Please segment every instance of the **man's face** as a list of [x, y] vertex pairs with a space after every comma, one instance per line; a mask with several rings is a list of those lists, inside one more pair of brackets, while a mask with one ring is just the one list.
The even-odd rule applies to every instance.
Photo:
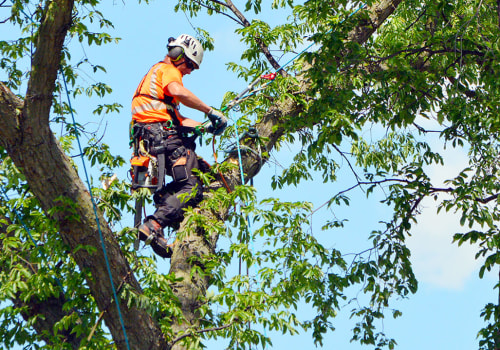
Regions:
[[177, 67], [183, 76], [186, 75], [190, 74], [195, 68], [194, 64], [192, 62], [185, 58], [183, 58], [181, 62]]

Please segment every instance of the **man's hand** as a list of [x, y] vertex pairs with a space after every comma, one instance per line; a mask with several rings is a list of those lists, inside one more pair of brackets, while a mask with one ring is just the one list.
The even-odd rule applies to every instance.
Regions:
[[207, 116], [211, 122], [211, 125], [207, 127], [206, 131], [212, 133], [215, 135], [220, 135], [224, 131], [227, 126], [227, 120], [225, 116], [219, 111], [215, 110], [212, 107], [207, 115]]

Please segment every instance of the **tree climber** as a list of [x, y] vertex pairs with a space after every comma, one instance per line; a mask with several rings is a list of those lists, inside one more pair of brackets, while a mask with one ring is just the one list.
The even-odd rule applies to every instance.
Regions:
[[[184, 216], [183, 209], [198, 204], [202, 199], [202, 182], [192, 173], [192, 169], [202, 169], [205, 162], [199, 159], [195, 153], [194, 137], [187, 137], [186, 131], [206, 131], [219, 136], [227, 126], [227, 118], [219, 111], [215, 110], [201, 100], [183, 85], [182, 77], [199, 68], [203, 58], [204, 50], [198, 40], [184, 33], [176, 39], [169, 38], [167, 54], [163, 60], [152, 67], [139, 84], [132, 101], [133, 140], [141, 140], [142, 150], [158, 159], [158, 182], [153, 198], [157, 209], [154, 214], [147, 217], [139, 227], [139, 239], [150, 242], [155, 253], [165, 258], [171, 257], [173, 245], [168, 245], [162, 230], [167, 226], [177, 229]], [[211, 122], [204, 124], [182, 116], [179, 111], [179, 103], [205, 113]], [[165, 186], [163, 184], [164, 172], [174, 180]]]

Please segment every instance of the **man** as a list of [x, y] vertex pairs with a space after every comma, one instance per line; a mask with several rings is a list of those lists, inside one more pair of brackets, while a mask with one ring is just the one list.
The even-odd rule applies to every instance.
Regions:
[[[202, 200], [202, 183], [191, 171], [200, 167], [195, 151], [194, 139], [185, 136], [185, 129], [210, 132], [216, 135], [221, 134], [227, 125], [227, 120], [221, 112], [215, 110], [201, 100], [183, 85], [182, 77], [199, 68], [203, 58], [203, 48], [197, 39], [183, 33], [177, 39], [169, 38], [168, 52], [164, 60], [154, 65], [139, 84], [132, 101], [132, 117], [134, 125], [134, 137], [140, 136], [147, 148], [148, 154], [158, 157], [158, 164], [164, 163], [164, 171], [174, 179], [165, 187], [161, 182], [153, 197], [157, 208], [154, 214], [147, 217], [143, 224], [139, 226], [139, 238], [144, 241], [149, 240], [155, 253], [165, 258], [171, 257], [172, 247], [168, 245], [163, 233], [163, 228], [168, 226], [176, 229], [183, 218], [183, 209], [197, 204]], [[179, 103], [205, 113], [212, 123], [205, 128], [201, 123], [185, 117], [178, 112]], [[157, 176], [163, 183], [163, 173]], [[162, 171], [161, 165], [158, 171]]]

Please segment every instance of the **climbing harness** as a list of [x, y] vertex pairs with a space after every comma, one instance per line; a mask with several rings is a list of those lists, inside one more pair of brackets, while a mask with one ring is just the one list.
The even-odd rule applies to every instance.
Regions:
[[130, 145], [133, 149], [130, 174], [132, 179], [132, 189], [133, 191], [139, 188], [146, 188], [153, 192], [160, 189], [163, 185], [165, 170], [165, 162], [166, 142], [173, 136], [178, 134], [177, 130], [174, 126], [172, 121], [152, 123], [139, 123], [132, 121], [130, 128]]
[[[176, 125], [172, 121], [149, 123], [139, 123], [133, 120], [130, 127], [130, 146], [133, 150], [131, 160], [130, 176], [132, 184], [131, 188], [133, 192], [143, 188], [147, 189], [153, 196], [155, 203], [170, 190], [165, 185], [165, 174], [170, 175], [176, 183], [180, 183], [189, 180], [189, 171], [187, 162], [191, 151], [186, 145], [195, 143], [197, 137], [202, 135], [210, 123], [208, 121], [196, 127], [188, 127]], [[144, 201], [143, 197], [137, 197], [135, 203], [134, 227], [138, 229], [142, 222], [142, 216], [147, 217], [144, 208]], [[199, 170], [204, 173], [210, 171], [210, 164], [198, 157]], [[185, 145], [179, 146], [173, 150], [169, 149], [178, 142], [179, 136]], [[139, 250], [140, 242], [140, 233], [134, 243], [135, 250]], [[154, 251], [154, 236], [150, 236], [151, 239], [145, 241], [146, 245], [151, 244]]]

